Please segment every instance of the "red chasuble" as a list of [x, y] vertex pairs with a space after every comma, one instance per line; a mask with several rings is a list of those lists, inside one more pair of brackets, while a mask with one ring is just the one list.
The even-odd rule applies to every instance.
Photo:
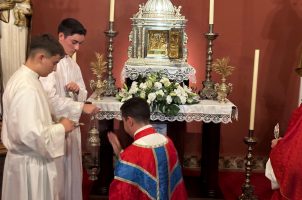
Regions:
[[272, 150], [270, 156], [272, 167], [274, 171], [275, 175], [280, 186], [280, 189], [275, 192], [272, 198], [276, 200], [279, 199], [302, 200], [302, 106], [300, 106], [293, 114], [284, 138], [280, 140], [277, 144]]
[[[120, 154], [120, 158], [116, 166], [114, 179], [110, 186], [109, 195], [109, 199], [114, 200], [145, 200], [154, 199], [166, 200], [170, 199], [175, 200], [187, 200], [187, 195], [182, 176], [181, 168], [178, 159], [176, 150], [171, 140], [167, 138], [167, 141], [162, 144], [154, 146], [142, 145], [134, 143], [128, 147]], [[134, 141], [151, 134], [157, 134], [153, 128], [148, 128], [143, 130], [135, 135]]]

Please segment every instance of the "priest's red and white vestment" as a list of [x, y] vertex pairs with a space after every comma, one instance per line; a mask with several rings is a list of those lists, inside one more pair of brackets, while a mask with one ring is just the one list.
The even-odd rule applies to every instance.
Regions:
[[182, 172], [177, 153], [172, 141], [165, 136], [157, 133], [153, 127], [149, 125], [144, 127], [137, 132], [134, 137], [134, 142], [122, 152], [115, 168], [115, 176], [113, 181], [110, 186], [109, 195], [109, 199], [114, 200], [132, 200], [137, 199], [141, 200], [154, 199], [169, 200], [167, 199], [178, 200], [184, 200], [188, 198], [182, 176]]
[[302, 153], [302, 106], [300, 106], [293, 114], [284, 137], [278, 141], [277, 145], [273, 148], [270, 155], [270, 159], [273, 171], [275, 175], [279, 187], [273, 195], [272, 199], [276, 200], [281, 199], [302, 200], [302, 161], [301, 157]]

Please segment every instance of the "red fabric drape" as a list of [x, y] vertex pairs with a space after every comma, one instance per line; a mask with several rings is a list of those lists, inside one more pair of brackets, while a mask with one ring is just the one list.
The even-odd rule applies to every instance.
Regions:
[[277, 179], [280, 186], [280, 189], [276, 191], [272, 198], [273, 199], [281, 199], [302, 200], [302, 137], [302, 105], [293, 112], [288, 128], [283, 139], [279, 140], [277, 144], [272, 150], [270, 156], [271, 161], [273, 169]]

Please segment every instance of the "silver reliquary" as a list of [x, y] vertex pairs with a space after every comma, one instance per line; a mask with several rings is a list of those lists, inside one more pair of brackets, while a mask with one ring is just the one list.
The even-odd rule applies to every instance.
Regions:
[[132, 23], [132, 30], [129, 36], [130, 45], [128, 48], [128, 59], [126, 63], [127, 66], [162, 66], [185, 67], [189, 66], [187, 63], [187, 36], [185, 32], [185, 27], [187, 20], [180, 14], [181, 6], [175, 7], [170, 0], [149, 0], [144, 4], [139, 5], [139, 11], [131, 17]]

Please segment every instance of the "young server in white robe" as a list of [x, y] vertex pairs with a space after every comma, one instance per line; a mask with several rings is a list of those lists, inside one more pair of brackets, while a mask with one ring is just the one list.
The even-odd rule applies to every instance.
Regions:
[[32, 39], [29, 51], [29, 55], [25, 64], [15, 72], [8, 82], [3, 95], [4, 114], [3, 116], [2, 139], [4, 146], [8, 149], [5, 161], [3, 176], [2, 200], [59, 200], [58, 175], [58, 170], [54, 162], [64, 156], [64, 144], [66, 134], [74, 129], [74, 122], [66, 118], [61, 118], [57, 124], [53, 122], [47, 97], [39, 80], [39, 76], [43, 77], [46, 76], [54, 70], [56, 65], [64, 54], [64, 50], [55, 38], [48, 35], [43, 35]]
[[[48, 95], [50, 103], [53, 108], [53, 114], [58, 117], [64, 116], [70, 118], [76, 122], [78, 122], [82, 112], [89, 114], [95, 114], [99, 110], [95, 105], [89, 104], [83, 104], [87, 97], [87, 91], [82, 76], [80, 68], [76, 62], [71, 57], [75, 52], [79, 50], [80, 46], [85, 40], [86, 30], [80, 22], [72, 18], [67, 18], [61, 22], [58, 28], [58, 33], [59, 41], [62, 45], [65, 51], [65, 56], [60, 61], [57, 66], [57, 70], [46, 77], [40, 79], [44, 88]], [[56, 164], [62, 169], [61, 182], [61, 192], [65, 193], [64, 200], [82, 200], [82, 181], [81, 136], [80, 128], [79, 127], [67, 135], [65, 147], [65, 156], [61, 161]]]

